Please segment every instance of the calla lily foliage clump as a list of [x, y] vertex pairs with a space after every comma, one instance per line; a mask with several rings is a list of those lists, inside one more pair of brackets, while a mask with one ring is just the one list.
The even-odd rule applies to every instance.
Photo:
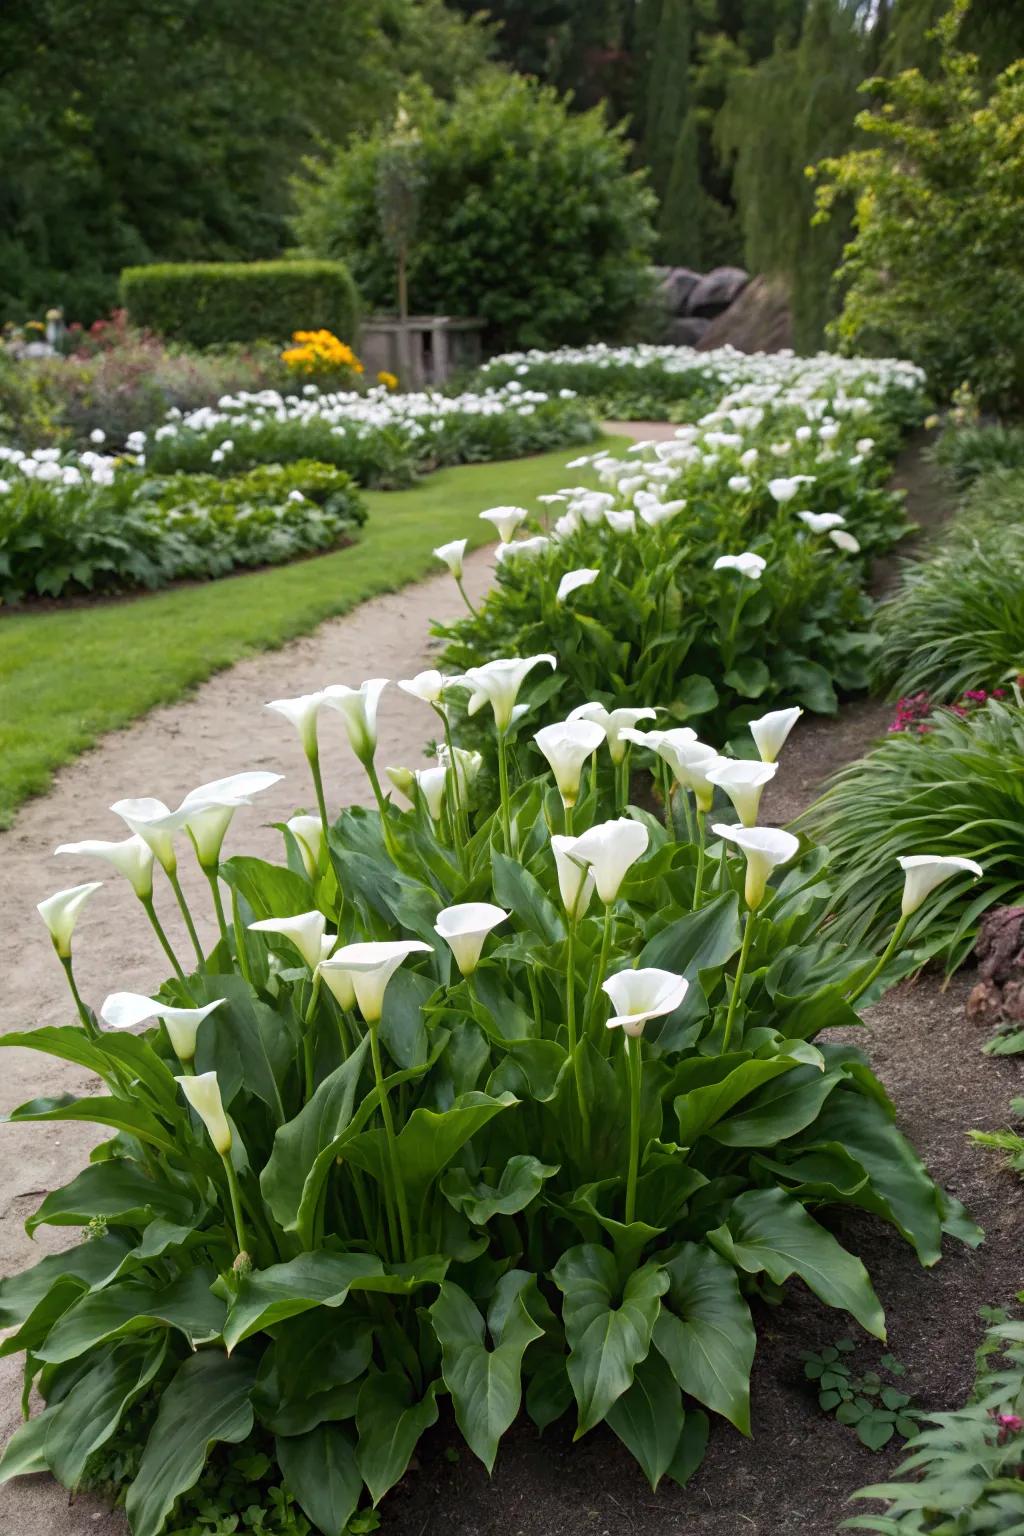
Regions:
[[[607, 1423], [651, 1480], [687, 1480], [700, 1463], [712, 1413], [748, 1435], [756, 1302], [776, 1299], [793, 1275], [880, 1339], [885, 1320], [865, 1268], [823, 1221], [823, 1207], [861, 1207], [892, 1226], [931, 1266], [946, 1228], [976, 1241], [967, 1216], [930, 1181], [861, 1052], [826, 1032], [858, 1023], [855, 1000], [879, 984], [875, 953], [841, 948], [818, 931], [830, 901], [821, 852], [805, 852], [793, 834], [757, 825], [759, 801], [799, 710], [778, 711], [755, 723], [759, 766], [722, 757], [686, 728], [658, 729], [658, 710], [588, 708], [536, 740], [551, 769], [518, 783], [504, 746], [524, 681], [553, 657], [500, 658], [455, 682], [429, 672], [400, 685], [439, 717], [446, 740], [436, 771], [387, 770], [412, 806], [402, 811], [384, 793], [375, 760], [384, 679], [272, 703], [311, 766], [315, 804], [282, 825], [282, 862], [223, 853], [229, 826], [275, 779], [250, 772], [199, 787], [173, 809], [154, 797], [118, 802], [128, 840], [61, 846], [62, 855], [95, 856], [129, 881], [175, 973], [152, 997], [113, 990], [94, 1012], [73, 973], [76, 922], [101, 896], [95, 881], [60, 892], [39, 907], [70, 984], [78, 1020], [3, 1036], [0, 1042], [68, 1060], [103, 1079], [101, 1093], [34, 1100], [9, 1113], [12, 1123], [87, 1120], [114, 1133], [65, 1187], [49, 1194], [27, 1224], [81, 1227], [81, 1243], [0, 1284], [0, 1322], [13, 1330], [0, 1350], [25, 1353], [25, 1380], [46, 1402], [7, 1445], [0, 1476], [49, 1469], [72, 1489], [136, 1403], [156, 1406], [125, 1504], [134, 1536], [158, 1536], [215, 1443], [257, 1440], [277, 1458], [286, 1487], [324, 1536], [339, 1536], [360, 1504], [378, 1503], [404, 1473], [422, 1434], [445, 1411], [488, 1470], [521, 1409], [541, 1431], [568, 1414], [580, 1437]], [[482, 803], [478, 756], [450, 744], [449, 696], [456, 685], [483, 701], [500, 741], [500, 805]], [[327, 825], [320, 735], [336, 711], [379, 807], [347, 810]], [[627, 803], [626, 748], [656, 760], [665, 791], [666, 824]], [[190, 842], [207, 878], [219, 941], [205, 949], [178, 876]], [[185, 918], [193, 953], [179, 955], [160, 915], [168, 888]], [[914, 901], [941, 877], [915, 875]]]
[[496, 654], [554, 651], [559, 657], [558, 675], [532, 679], [526, 697], [554, 719], [585, 699], [599, 699], [610, 709], [639, 698], [658, 698], [675, 718], [727, 738], [778, 700], [823, 713], [835, 711], [840, 693], [866, 688], [875, 641], [868, 628], [872, 605], [866, 594], [869, 557], [889, 550], [908, 529], [900, 498], [883, 487], [909, 400], [920, 400], [920, 374], [905, 364], [782, 358], [719, 362], [723, 391], [714, 408], [664, 442], [638, 444], [621, 459], [603, 452], [572, 461], [583, 482], [546, 497], [541, 519], [504, 507], [482, 516], [519, 512], [519, 521], [499, 519], [498, 578], [485, 603], [462, 620], [435, 630], [447, 643], [441, 664], [460, 672]]

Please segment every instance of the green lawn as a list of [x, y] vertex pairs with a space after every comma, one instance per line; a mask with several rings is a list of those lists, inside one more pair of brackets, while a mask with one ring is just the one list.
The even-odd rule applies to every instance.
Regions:
[[[535, 496], [565, 484], [565, 464], [581, 450], [562, 450], [524, 460], [460, 467], [436, 472], [408, 491], [368, 493], [370, 518], [355, 546], [301, 563], [128, 601], [38, 614], [11, 614], [0, 617], [0, 826], [7, 825], [20, 801], [47, 788], [54, 770], [94, 743], [104, 732], [127, 724], [156, 705], [170, 702], [220, 669], [253, 652], [276, 647], [375, 594], [396, 589], [439, 567], [431, 554], [434, 545], [467, 535], [472, 547], [484, 543], [492, 530], [477, 519], [479, 511], [494, 504], [531, 504]], [[625, 446], [623, 438], [601, 440], [606, 445]]]

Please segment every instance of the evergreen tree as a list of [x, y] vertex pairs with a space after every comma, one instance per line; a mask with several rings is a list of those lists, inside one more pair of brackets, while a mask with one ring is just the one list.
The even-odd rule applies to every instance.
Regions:
[[696, 114], [692, 109], [687, 116], [677, 141], [667, 188], [661, 204], [659, 220], [659, 252], [662, 261], [668, 264], [690, 266], [700, 271], [702, 259], [702, 231], [701, 226], [702, 194], [698, 158], [698, 124]]
[[677, 148], [689, 108], [689, 78], [692, 35], [690, 0], [661, 0], [660, 14], [654, 38], [647, 87], [647, 112], [644, 150], [653, 188], [660, 201], [664, 199], [672, 172]]

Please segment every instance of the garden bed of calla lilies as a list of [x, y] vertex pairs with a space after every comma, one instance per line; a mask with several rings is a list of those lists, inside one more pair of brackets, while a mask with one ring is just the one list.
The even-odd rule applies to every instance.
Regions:
[[[436, 758], [423, 769], [378, 763], [377, 722], [390, 697], [384, 678], [269, 702], [309, 764], [274, 862], [245, 855], [244, 820], [279, 776], [240, 765], [170, 806], [152, 797], [117, 801], [123, 841], [63, 843], [57, 852], [94, 856], [130, 885], [168, 968], [158, 991], [83, 998], [75, 981], [75, 922], [99, 881], [60, 891], [38, 907], [68, 982], [68, 1016], [0, 1037], [96, 1075], [95, 1094], [33, 1100], [8, 1114], [12, 1123], [90, 1121], [110, 1134], [28, 1222], [81, 1228], [78, 1244], [0, 1282], [3, 1353], [24, 1353], [26, 1421], [4, 1451], [0, 1478], [49, 1471], [68, 1488], [117, 1484], [133, 1536], [174, 1532], [178, 1502], [210, 1466], [262, 1463], [287, 1490], [295, 1531], [495, 1530], [831, 1531], [839, 1502], [872, 1476], [856, 1458], [845, 1483], [836, 1425], [805, 1416], [797, 1430], [829, 1446], [830, 1467], [750, 1399], [789, 1412], [799, 1348], [850, 1334], [868, 1359], [887, 1340], [884, 1301], [893, 1292], [958, 1380], [977, 1338], [972, 1319], [988, 1284], [1007, 1235], [984, 1233], [957, 1164], [959, 1130], [937, 1139], [927, 1116], [974, 1080], [946, 1017], [959, 993], [889, 988], [936, 954], [938, 920], [986, 874], [981, 861], [908, 845], [872, 927], [844, 929], [827, 850], [761, 814], [810, 716], [865, 686], [872, 644], [867, 570], [909, 526], [899, 498], [885, 487], [902, 431], [922, 416], [923, 378], [906, 364], [817, 358], [723, 375], [719, 404], [666, 441], [576, 462], [581, 479], [542, 509], [489, 508], [501, 538], [496, 586], [441, 638], [440, 667], [394, 683], [420, 703]], [[339, 715], [377, 808], [330, 804], [319, 754], [323, 721]], [[502, 1504], [502, 1453], [520, 1463], [536, 1434], [551, 1474], [532, 1510]], [[568, 1511], [613, 1445], [625, 1520], [606, 1505]], [[178, 869], [185, 858], [200, 865], [219, 939], [205, 947]], [[785, 1497], [758, 1491], [758, 1439], [763, 1429]], [[931, 1085], [904, 1127], [899, 1092], [917, 1073]], [[461, 540], [437, 551], [462, 586]], [[718, 1511], [700, 1490], [728, 1483], [734, 1501]], [[955, 1317], [971, 1339], [958, 1351], [944, 1335]], [[468, 1468], [497, 1469], [491, 1493]]]

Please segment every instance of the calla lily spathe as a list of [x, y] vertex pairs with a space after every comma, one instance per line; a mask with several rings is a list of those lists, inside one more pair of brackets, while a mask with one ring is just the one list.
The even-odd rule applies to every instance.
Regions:
[[725, 792], [731, 801], [744, 826], [750, 828], [756, 825], [760, 802], [764, 787], [770, 782], [777, 772], [777, 764], [747, 760], [733, 760], [722, 758], [707, 774], [708, 781]]
[[101, 881], [82, 884], [57, 892], [36, 905], [37, 909], [48, 929], [58, 956], [63, 960], [70, 959], [73, 933], [82, 909], [89, 897], [103, 885]]
[[647, 850], [650, 838], [647, 829], [642, 823], [626, 818], [619, 818], [596, 824], [574, 839], [572, 848], [566, 850], [591, 868], [599, 897], [605, 905], [615, 900], [625, 877], [631, 867]]
[[549, 725], [535, 733], [534, 740], [551, 767], [564, 807], [573, 807], [578, 797], [583, 766], [587, 760], [605, 741], [605, 732], [597, 722], [584, 719], [575, 719]]
[[380, 1021], [386, 987], [395, 972], [409, 955], [420, 952], [434, 953], [430, 945], [418, 940], [356, 942], [342, 947], [322, 963], [321, 972], [326, 981], [330, 972], [335, 969], [346, 971], [351, 976], [359, 1008], [366, 1023], [373, 1026]]
[[621, 1027], [628, 1036], [635, 1038], [641, 1036], [647, 1021], [673, 1013], [682, 1003], [688, 990], [689, 982], [678, 974], [657, 968], [625, 969], [609, 976], [602, 984], [602, 989], [610, 998], [615, 1012], [607, 1021], [607, 1028]]
[[174, 844], [174, 836], [185, 824], [188, 813], [174, 812], [162, 801], [153, 797], [139, 797], [120, 800], [111, 805], [112, 812], [120, 816], [133, 834], [141, 837], [151, 849], [156, 859], [169, 876], [175, 876], [177, 868], [177, 856]]
[[436, 822], [441, 818], [447, 778], [447, 768], [441, 765], [414, 771], [414, 779], [432, 820]]
[[715, 834], [739, 847], [746, 857], [745, 900], [750, 911], [756, 911], [763, 902], [768, 880], [775, 869], [789, 862], [799, 850], [799, 840], [792, 834], [780, 829], [768, 828], [752, 828], [715, 824], [712, 829]]
[[499, 544], [495, 552], [495, 558], [499, 564], [510, 558], [526, 556], [531, 558], [541, 555], [549, 548], [551, 541], [547, 536], [539, 535], [530, 538]]
[[460, 580], [463, 574], [465, 553], [469, 539], [464, 538], [454, 540], [435, 548], [432, 553], [446, 565], [455, 579]]
[[468, 669], [461, 683], [472, 690], [467, 712], [473, 716], [484, 703], [491, 703], [497, 729], [502, 732], [508, 729], [519, 692], [530, 671], [539, 664], [546, 663], [554, 670], [557, 665], [557, 658], [549, 653], [543, 653], [527, 658], [501, 658]]
[[616, 510], [609, 508], [604, 515], [609, 528], [618, 535], [635, 534], [637, 513], [632, 509]]
[[852, 534], [842, 529], [833, 529], [828, 536], [832, 543], [839, 549], [845, 553], [854, 554], [860, 553], [861, 547], [859, 542]]
[[577, 921], [584, 916], [590, 904], [595, 887], [594, 877], [590, 865], [575, 854], [577, 838], [563, 834], [553, 834], [550, 839], [555, 862], [560, 895], [567, 914], [572, 921]]
[[200, 786], [185, 796], [175, 816], [185, 813], [184, 826], [193, 838], [199, 863], [205, 869], [214, 868], [218, 864], [224, 838], [236, 810], [241, 807], [251, 805], [253, 796], [264, 792], [282, 780], [282, 775], [264, 771], [250, 771], [229, 776]]
[[101, 857], [129, 881], [137, 897], [144, 902], [152, 897], [154, 855], [147, 842], [135, 833], [127, 839], [117, 842], [89, 840], [59, 845], [55, 851], [55, 855]]
[[200, 1007], [190, 1008], [170, 1007], [147, 996], [128, 992], [118, 992], [108, 996], [101, 1006], [100, 1017], [109, 1027], [119, 1030], [132, 1029], [154, 1018], [163, 1019], [173, 1049], [183, 1065], [193, 1062], [195, 1056], [198, 1029], [203, 1020], [223, 1005], [226, 999], [218, 999]]
[[826, 533], [844, 525], [846, 519], [839, 513], [814, 513], [810, 511], [801, 511], [796, 514], [797, 518], [805, 524], [812, 533], [817, 534]]
[[490, 932], [509, 917], [509, 913], [495, 904], [483, 902], [471, 902], [451, 906], [439, 912], [434, 929], [449, 946], [462, 976], [471, 976], [477, 968], [485, 939]]
[[274, 700], [267, 703], [265, 708], [280, 715], [291, 723], [298, 733], [304, 752], [312, 762], [318, 755], [318, 717], [326, 702], [326, 695], [322, 689], [312, 693], [291, 698]]
[[224, 1110], [218, 1077], [214, 1070], [200, 1075], [177, 1076], [176, 1079], [186, 1100], [204, 1123], [215, 1150], [223, 1157], [227, 1157], [232, 1145], [232, 1132]]
[[635, 734], [634, 728], [639, 720], [656, 718], [657, 710], [649, 707], [634, 708], [628, 707], [617, 708], [610, 711], [600, 702], [592, 701], [575, 707], [568, 716], [569, 721], [588, 720], [597, 723], [604, 732], [612, 761], [616, 764], [621, 763], [625, 755], [627, 741]]
[[767, 562], [764, 558], [752, 552], [746, 551], [737, 556], [724, 555], [717, 558], [713, 567], [714, 571], [734, 570], [747, 579], [755, 581], [760, 579], [766, 567]]
[[756, 720], [750, 722], [749, 728], [763, 763], [775, 763], [791, 731], [804, 711], [799, 706], [770, 712]]
[[292, 816], [285, 824], [295, 839], [307, 874], [310, 879], [315, 879], [322, 859], [325, 843], [325, 837], [323, 823], [319, 817], [306, 814]]
[[500, 506], [483, 511], [479, 514], [480, 518], [490, 522], [496, 529], [502, 543], [508, 543], [519, 526], [528, 518], [529, 514], [525, 508], [514, 506]]
[[413, 697], [431, 705], [440, 703], [447, 680], [441, 672], [435, 669], [430, 669], [418, 673], [415, 677], [398, 681], [398, 688]]
[[932, 891], [949, 879], [960, 873], [970, 873], [977, 879], [984, 874], [983, 868], [974, 860], [957, 856], [912, 855], [900, 857], [898, 861], [905, 876], [901, 910], [903, 916], [908, 917], [916, 912]]
[[595, 582], [601, 573], [598, 569], [590, 568], [580, 568], [566, 573], [561, 577], [556, 594], [556, 600], [560, 603], [564, 602], [572, 593]]
[[351, 747], [359, 761], [365, 765], [371, 763], [377, 747], [377, 713], [381, 696], [388, 683], [388, 679], [374, 678], [365, 681], [356, 689], [340, 684], [332, 685], [324, 690], [326, 705], [335, 710], [342, 716]]
[[311, 972], [315, 971], [321, 960], [321, 946], [326, 930], [326, 919], [321, 911], [311, 911], [295, 916], [260, 920], [248, 925], [251, 931], [277, 935], [286, 939], [294, 946]]

